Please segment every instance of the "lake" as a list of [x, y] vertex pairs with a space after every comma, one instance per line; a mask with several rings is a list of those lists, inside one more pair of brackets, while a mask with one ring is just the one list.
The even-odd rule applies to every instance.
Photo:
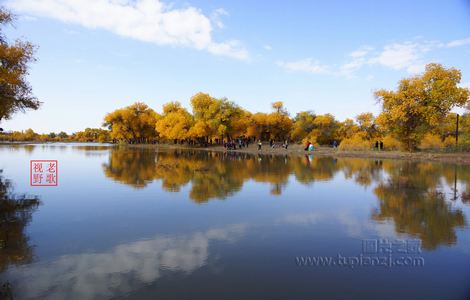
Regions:
[[[449, 164], [388, 160], [307, 156], [277, 156], [185, 150], [122, 147], [96, 144], [46, 144], [42, 145], [0, 145], [0, 281], [3, 293], [11, 293], [15, 299], [394, 299], [468, 299], [470, 295], [470, 234], [468, 226], [470, 214], [470, 167]], [[31, 186], [30, 160], [57, 160], [57, 186]]]

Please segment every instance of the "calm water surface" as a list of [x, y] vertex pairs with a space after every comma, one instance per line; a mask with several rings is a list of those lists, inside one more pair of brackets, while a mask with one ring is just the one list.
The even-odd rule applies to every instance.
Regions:
[[[444, 164], [383, 160], [321, 158], [314, 156], [301, 157], [262, 156], [233, 153], [118, 148], [104, 145], [56, 144], [52, 145], [0, 145], [0, 283], [4, 284], [3, 293], [11, 292], [15, 299], [102, 299], [119, 298], [144, 299], [468, 299], [470, 295], [470, 236], [468, 228], [470, 213], [470, 167]], [[55, 187], [30, 187], [29, 161], [33, 159], [57, 159], [59, 164], [59, 185]], [[384, 258], [397, 263], [384, 265]]]

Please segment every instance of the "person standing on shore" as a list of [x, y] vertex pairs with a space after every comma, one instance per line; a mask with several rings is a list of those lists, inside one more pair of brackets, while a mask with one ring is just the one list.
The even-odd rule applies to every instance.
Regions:
[[314, 147], [313, 144], [310, 143], [308, 147], [308, 151], [310, 152], [314, 151]]
[[262, 146], [262, 144], [261, 140], [258, 140], [258, 151], [260, 151]]
[[304, 150], [307, 151], [308, 151], [309, 147], [311, 143], [308, 141], [306, 144], [306, 146]]

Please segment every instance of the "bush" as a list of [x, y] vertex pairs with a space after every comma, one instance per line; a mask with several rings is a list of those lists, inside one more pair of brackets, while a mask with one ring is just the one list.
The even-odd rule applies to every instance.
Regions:
[[463, 135], [459, 136], [458, 144], [456, 147], [455, 142], [455, 136], [451, 136], [447, 137], [444, 141], [445, 146], [446, 144], [446, 151], [451, 152], [470, 152], [470, 136], [467, 134], [461, 134]]
[[318, 148], [319, 146], [318, 142], [317, 141], [317, 135], [315, 131], [311, 131], [302, 141], [303, 146], [304, 145], [308, 142], [309, 142], [314, 145], [315, 148]]
[[419, 148], [423, 150], [438, 150], [444, 148], [444, 144], [441, 139], [438, 135], [430, 134], [426, 134], [422, 140]]
[[357, 134], [356, 134], [349, 138], [343, 139], [340, 144], [338, 148], [342, 151], [365, 151], [370, 150], [371, 146], [371, 142], [363, 138], [363, 135]]
[[455, 145], [455, 136], [448, 136], [444, 139], [443, 144], [445, 148], [450, 148], [455, 147], [456, 143]]
[[384, 149], [383, 150], [389, 151], [393, 151], [400, 150], [402, 147], [400, 141], [389, 135], [386, 135], [382, 140], [384, 145]]

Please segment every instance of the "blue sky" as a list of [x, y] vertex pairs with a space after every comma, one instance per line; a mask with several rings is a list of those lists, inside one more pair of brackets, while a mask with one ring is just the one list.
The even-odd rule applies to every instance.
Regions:
[[380, 109], [373, 97], [373, 91], [380, 88], [394, 89], [400, 78], [418, 74], [426, 63], [435, 62], [460, 69], [463, 74], [462, 85], [470, 87], [470, 1], [274, 1], [232, 1], [82, 0], [9, 0], [0, 2], [19, 16], [14, 26], [5, 29], [11, 39], [21, 37], [38, 45], [37, 62], [33, 64], [29, 78], [35, 95], [44, 103], [40, 110], [17, 114], [0, 125], [7, 130], [23, 130], [32, 127], [36, 132], [66, 131], [70, 133], [89, 127], [100, 127], [105, 113], [142, 100], [159, 112], [164, 102], [178, 100], [189, 109], [189, 98], [200, 90], [216, 97], [226, 97], [251, 111], [270, 111], [270, 103], [282, 100], [292, 116], [303, 110], [313, 110], [318, 114], [331, 113], [341, 120], [366, 111], [377, 113]]

